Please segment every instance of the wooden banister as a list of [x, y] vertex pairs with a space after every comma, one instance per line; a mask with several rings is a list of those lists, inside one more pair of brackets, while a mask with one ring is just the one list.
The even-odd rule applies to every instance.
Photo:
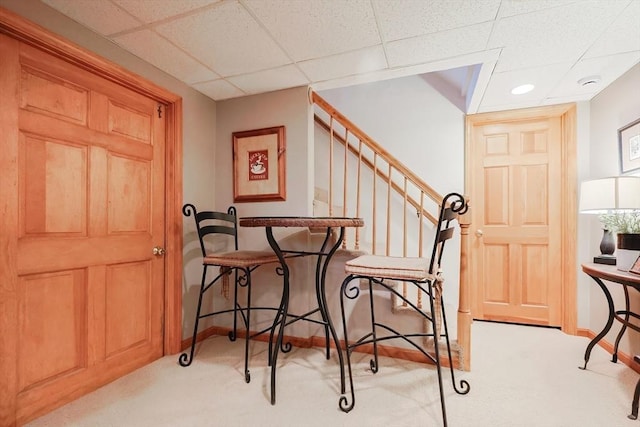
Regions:
[[[390, 177], [379, 169], [375, 168], [373, 162], [366, 157], [360, 155], [362, 151], [356, 148], [345, 140], [341, 135], [337, 134], [333, 130], [333, 139], [338, 141], [341, 143], [346, 145], [351, 153], [359, 157], [360, 161], [376, 172], [376, 175], [382, 179], [386, 183], [390, 182]], [[433, 224], [436, 224], [438, 220], [432, 213], [423, 208], [423, 204], [419, 203], [413, 198], [407, 195], [407, 200], [416, 210], [416, 214], [421, 214]], [[314, 115], [314, 119], [317, 124], [328, 132], [332, 132], [331, 126], [316, 114]], [[429, 187], [424, 189], [424, 194], [429, 194], [428, 191], [431, 191], [436, 195], [429, 198], [436, 202], [438, 201], [438, 194]], [[391, 180], [392, 189], [398, 193], [402, 194], [402, 188]], [[408, 179], [415, 184], [417, 188], [422, 188], [420, 183], [412, 180], [409, 176]], [[381, 152], [376, 154], [382, 156]]]
[[312, 101], [328, 113], [332, 118], [338, 122], [357, 138], [362, 141], [374, 151], [378, 153], [382, 157], [397, 170], [406, 177], [418, 187], [422, 189], [429, 198], [437, 202], [441, 200], [442, 196], [382, 147], [339, 112], [315, 92], [312, 92]]

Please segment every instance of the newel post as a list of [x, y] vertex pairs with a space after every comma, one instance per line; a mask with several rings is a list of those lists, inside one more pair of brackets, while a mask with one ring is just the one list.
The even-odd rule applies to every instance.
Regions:
[[[471, 204], [465, 214], [458, 217], [461, 238], [460, 247], [460, 253], [459, 298], [457, 318], [457, 339], [460, 350], [459, 367], [466, 371], [470, 371], [471, 359], [471, 327], [472, 319], [470, 305], [470, 281], [471, 277], [469, 267], [470, 263], [469, 261], [471, 241], [469, 237], [469, 233], [471, 222]], [[468, 203], [470, 201], [465, 197]]]

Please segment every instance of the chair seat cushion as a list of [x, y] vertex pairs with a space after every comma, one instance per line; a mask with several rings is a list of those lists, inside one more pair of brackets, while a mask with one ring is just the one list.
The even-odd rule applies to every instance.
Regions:
[[426, 258], [412, 257], [398, 257], [375, 255], [364, 255], [345, 262], [345, 271], [349, 274], [355, 274], [380, 278], [396, 279], [401, 280], [409, 280], [426, 281], [429, 276], [429, 262]]
[[280, 261], [273, 251], [254, 251], [240, 250], [238, 251], [233, 251], [208, 255], [203, 260], [203, 264], [231, 267], [248, 267], [278, 262]]

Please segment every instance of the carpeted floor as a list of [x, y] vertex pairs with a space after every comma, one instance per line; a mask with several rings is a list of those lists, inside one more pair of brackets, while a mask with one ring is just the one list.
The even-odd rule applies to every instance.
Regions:
[[[230, 343], [226, 337], [212, 337], [199, 346], [195, 361], [187, 368], [179, 367], [176, 356], [166, 357], [30, 423], [30, 427], [59, 426], [106, 427], [150, 427], [177, 426], [266, 427], [361, 426], [365, 427], [436, 426], [442, 425], [435, 367], [381, 357], [379, 373], [373, 375], [369, 369], [369, 355], [356, 353], [354, 368], [356, 395], [356, 406], [348, 415], [338, 410], [339, 372], [335, 353], [328, 362], [321, 349], [295, 349], [278, 360], [277, 404], [272, 406], [269, 400], [269, 370], [266, 365], [266, 343], [256, 342], [252, 345], [251, 383], [245, 384], [242, 372], [242, 341]], [[640, 422], [627, 419], [638, 374], [621, 363], [613, 364], [608, 353], [596, 345], [586, 372], [580, 369], [588, 339], [566, 335], [558, 330], [514, 325], [475, 322], [472, 327], [472, 372], [456, 371], [457, 380], [466, 379], [471, 385], [470, 393], [461, 397], [452, 390], [450, 375], [445, 371], [445, 389], [449, 427], [590, 427], [639, 426]]]

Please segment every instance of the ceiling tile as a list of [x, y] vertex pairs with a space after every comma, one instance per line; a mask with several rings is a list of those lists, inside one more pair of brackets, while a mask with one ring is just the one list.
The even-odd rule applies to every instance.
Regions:
[[[86, 26], [103, 35], [107, 35], [116, 33], [136, 27], [140, 25], [138, 21], [124, 10], [111, 2], [105, 1], [79, 0], [42, 0], [42, 1], [78, 22]], [[81, 7], [78, 7], [80, 2]]]
[[313, 2], [296, 0], [245, 0], [245, 4], [295, 62], [376, 45], [380, 43], [373, 12], [369, 0], [354, 0], [337, 2], [333, 0], [314, 0]]
[[[582, 95], [587, 94], [592, 96], [596, 94], [605, 87], [621, 76], [623, 70], [627, 70], [640, 61], [640, 50], [637, 51], [625, 53], [612, 56], [584, 59], [575, 64], [563, 77], [558, 83], [555, 89], [550, 93], [549, 97], [566, 97], [572, 95]], [[577, 82], [581, 79], [589, 76], [600, 76], [602, 81], [598, 84], [583, 86]], [[640, 94], [640, 87], [638, 91]]]
[[284, 67], [243, 75], [231, 77], [227, 79], [233, 84], [248, 94], [253, 94], [306, 85], [310, 82], [296, 66], [290, 65]]
[[500, 0], [414, 0], [395, 1], [383, 0], [374, 0], [374, 7], [382, 35], [383, 40], [390, 41], [443, 31], [494, 20], [500, 5]]
[[[225, 99], [303, 85], [322, 90], [462, 67], [466, 69], [480, 63], [473, 88], [467, 99], [465, 113], [519, 108], [588, 99], [640, 61], [640, 0], [42, 0], [71, 18], [100, 33], [149, 63], [185, 82], [214, 99]], [[539, 86], [531, 95], [515, 98], [509, 93], [512, 86], [524, 80], [533, 81]], [[577, 79], [592, 74], [602, 75], [601, 88], [576, 87]], [[452, 82], [464, 93], [462, 77]]]
[[237, 88], [225, 80], [220, 79], [212, 81], [194, 84], [193, 87], [197, 90], [215, 100], [221, 100], [244, 96], [246, 93]]
[[484, 50], [492, 28], [492, 23], [484, 23], [471, 26], [393, 42], [387, 43], [386, 48], [389, 65], [395, 67], [434, 61]]
[[605, 34], [599, 37], [597, 41], [588, 49], [584, 57], [588, 58], [620, 53], [640, 50], [640, 1], [636, 0], [626, 8], [614, 22]]
[[145, 23], [150, 23], [164, 19], [175, 15], [179, 15], [192, 10], [216, 3], [222, 0], [130, 0], [111, 0]]
[[498, 21], [491, 36], [489, 47], [503, 47], [503, 50], [495, 70], [499, 72], [569, 61], [574, 61], [581, 57], [587, 49], [613, 20], [625, 5], [621, 2], [582, 1], [561, 7], [515, 16]]
[[[490, 50], [471, 53], [472, 54], [461, 55], [443, 60], [401, 67], [389, 68], [371, 72], [333, 79], [329, 81], [314, 83], [310, 86], [315, 90], [318, 91], [374, 82], [433, 72], [441, 71], [453, 68], [470, 66], [473, 67], [477, 64], [492, 64], [486, 67], [481, 67], [481, 69], [492, 69], [499, 54], [499, 49]], [[486, 71], [487, 77], [486, 77], [487, 82], [490, 73]], [[485, 79], [484, 74], [481, 73], [482, 78]], [[484, 90], [486, 84], [481, 86]]]
[[[553, 90], [557, 81], [557, 76], [565, 75], [572, 65], [572, 61], [548, 66], [532, 68], [525, 70], [498, 72], [493, 73], [485, 91], [482, 101], [482, 107], [500, 107], [504, 105], [514, 104], [520, 104], [546, 98], [549, 93]], [[529, 83], [535, 85], [534, 91], [521, 95], [512, 95], [510, 92], [514, 87]]]
[[311, 81], [317, 82], [384, 69], [388, 67], [382, 46], [376, 46], [374, 47], [366, 48], [355, 51], [307, 61], [299, 62], [298, 65], [303, 72], [309, 77]]
[[228, 2], [194, 15], [190, 15], [177, 20], [158, 25], [156, 30], [174, 43], [222, 76], [227, 76], [270, 68], [286, 64], [291, 62], [284, 53], [238, 2]]
[[563, 6], [568, 4], [575, 3], [583, 0], [537, 0], [533, 1], [511, 0], [502, 0], [499, 10], [498, 18], [501, 18], [529, 13], [545, 9], [549, 9], [554, 7]]
[[137, 56], [179, 79], [189, 84], [203, 81], [212, 80], [219, 77], [217, 74], [187, 55], [182, 51], [154, 32], [149, 29], [130, 33], [114, 38], [117, 43]]

